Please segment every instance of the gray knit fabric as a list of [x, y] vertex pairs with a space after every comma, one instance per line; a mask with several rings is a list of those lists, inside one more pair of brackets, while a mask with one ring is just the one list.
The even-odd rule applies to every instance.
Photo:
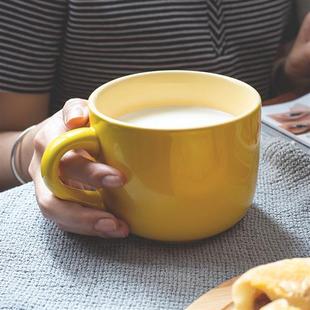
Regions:
[[133, 237], [123, 240], [106, 240], [69, 234], [59, 231], [54, 224], [44, 219], [37, 208], [32, 183], [0, 193], [0, 309], [118, 309], [183, 309], [203, 293], [225, 280], [239, 274], [256, 265], [285, 258], [310, 256], [310, 157], [286, 143], [274, 140], [263, 142], [259, 181], [254, 205], [243, 220], [232, 229], [216, 237], [203, 241], [187, 244], [166, 244], [144, 240]]

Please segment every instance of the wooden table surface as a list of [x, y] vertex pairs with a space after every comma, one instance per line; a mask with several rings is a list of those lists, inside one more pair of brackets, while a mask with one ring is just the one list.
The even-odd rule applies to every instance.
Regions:
[[276, 103], [286, 102], [294, 99], [298, 97], [303, 95], [304, 94], [293, 93], [295, 92], [291, 92], [283, 94], [282, 94], [276, 97], [266, 100], [263, 101], [263, 106], [267, 105], [278, 104]]

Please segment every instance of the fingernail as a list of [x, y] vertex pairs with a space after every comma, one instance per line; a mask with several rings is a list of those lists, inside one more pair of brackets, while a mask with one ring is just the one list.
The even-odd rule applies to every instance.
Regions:
[[77, 106], [75, 107], [74, 107], [68, 111], [68, 113], [66, 117], [66, 121], [68, 121], [75, 118], [82, 117], [84, 116], [84, 112], [82, 108]]
[[94, 224], [94, 229], [99, 232], [106, 234], [108, 233], [115, 232], [117, 228], [117, 225], [115, 221], [111, 219], [99, 219], [95, 225]]
[[108, 187], [118, 187], [123, 185], [123, 181], [121, 177], [116, 175], [106, 175], [102, 180], [102, 185]]

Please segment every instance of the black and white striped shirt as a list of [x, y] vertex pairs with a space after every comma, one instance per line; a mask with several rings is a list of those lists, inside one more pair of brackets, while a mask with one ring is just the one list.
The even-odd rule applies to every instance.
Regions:
[[268, 96], [270, 86], [271, 68], [292, 11], [292, 0], [61, 0], [47, 1], [43, 0], [1, 0], [0, 8], [0, 90], [18, 92], [52, 92], [54, 105], [53, 110], [60, 108], [66, 99], [73, 97], [87, 98], [94, 89], [105, 82], [123, 75], [144, 71], [166, 69], [184, 69], [214, 72], [238, 78], [254, 86], [264, 97]]

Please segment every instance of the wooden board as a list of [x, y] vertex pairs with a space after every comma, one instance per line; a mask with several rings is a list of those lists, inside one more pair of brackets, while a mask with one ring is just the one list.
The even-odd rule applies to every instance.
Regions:
[[191, 304], [186, 310], [232, 310], [233, 308], [231, 291], [233, 283], [240, 277], [235, 277], [231, 279], [224, 282], [216, 288], [212, 289], [200, 297]]

